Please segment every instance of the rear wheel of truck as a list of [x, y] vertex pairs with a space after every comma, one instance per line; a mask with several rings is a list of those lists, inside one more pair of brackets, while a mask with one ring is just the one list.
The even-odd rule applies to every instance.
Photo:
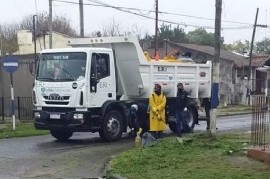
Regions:
[[171, 131], [175, 133], [177, 133], [176, 122], [169, 122], [168, 124]]
[[103, 140], [111, 142], [112, 141], [116, 141], [120, 139], [122, 135], [124, 127], [123, 121], [123, 117], [122, 117], [121, 113], [115, 110], [112, 110], [107, 113], [103, 122], [101, 128], [99, 132], [100, 136]]
[[73, 132], [64, 130], [50, 130], [51, 135], [55, 138], [60, 141], [65, 141], [69, 139], [73, 134]]
[[198, 122], [198, 115], [196, 111], [194, 110], [196, 109], [189, 109], [188, 112], [187, 124], [193, 129]]
[[[196, 114], [191, 108], [191, 110], [189, 109], [187, 114], [186, 121], [190, 128], [194, 128], [194, 126], [197, 120]], [[168, 123], [169, 127], [172, 132], [177, 133], [176, 120], [175, 118], [175, 121], [171, 121]]]

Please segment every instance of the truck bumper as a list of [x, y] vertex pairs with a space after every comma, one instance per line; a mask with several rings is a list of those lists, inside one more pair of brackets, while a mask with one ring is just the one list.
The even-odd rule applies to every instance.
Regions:
[[90, 112], [81, 112], [77, 111], [67, 112], [51, 112], [36, 110], [33, 111], [34, 115], [34, 125], [36, 129], [46, 130], [57, 129], [68, 130], [74, 132], [96, 132], [99, 130], [99, 126], [95, 126], [93, 120], [90, 119]]

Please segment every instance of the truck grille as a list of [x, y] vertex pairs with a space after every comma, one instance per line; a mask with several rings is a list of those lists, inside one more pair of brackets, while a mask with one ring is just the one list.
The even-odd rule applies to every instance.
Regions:
[[[54, 96], [43, 96], [44, 99], [49, 100], [69, 100], [70, 96], [60, 96], [59, 99], [57, 98], [54, 99]], [[57, 96], [56, 95], [56, 97], [57, 97]]]
[[70, 112], [75, 111], [75, 108], [70, 108], [56, 107], [42, 107], [42, 110], [48, 112]]
[[67, 105], [70, 103], [68, 102], [53, 101], [45, 101], [45, 104], [60, 105]]

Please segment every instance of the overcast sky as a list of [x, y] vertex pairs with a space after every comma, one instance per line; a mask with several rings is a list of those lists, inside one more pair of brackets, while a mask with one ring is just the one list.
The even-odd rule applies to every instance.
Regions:
[[[263, 24], [270, 25], [270, 0], [223, 0], [222, 19], [222, 35], [225, 39], [225, 43], [231, 43], [237, 40], [242, 40], [246, 39], [250, 41], [252, 36], [252, 24], [254, 24], [256, 11], [257, 6], [259, 9], [259, 13], [258, 24]], [[196, 27], [206, 27], [208, 32], [214, 32], [215, 4], [215, 0], [159, 0], [159, 11], [170, 13], [170, 15], [164, 14], [160, 14], [159, 19], [169, 21], [174, 23], [185, 24], [180, 26], [187, 32], [194, 29]], [[124, 12], [119, 11], [111, 8], [86, 5], [84, 7], [85, 34], [90, 34], [91, 32], [101, 30], [113, 21], [120, 24], [122, 31], [139, 31], [143, 36], [145, 33], [154, 34], [155, 23], [154, 20], [149, 19]], [[43, 12], [48, 12], [49, 7], [48, 0], [0, 0], [0, 5], [1, 9], [0, 14], [0, 24], [16, 22], [20, 22], [25, 16]], [[53, 15], [64, 16], [71, 20], [72, 25], [79, 33], [79, 6], [75, 4], [68, 4], [54, 0], [53, 3]], [[98, 0], [101, 2], [115, 6], [127, 7], [148, 10], [154, 10], [155, 4], [155, 0]], [[255, 41], [259, 41], [265, 38], [270, 38], [270, 28], [257, 28], [256, 38]], [[144, 11], [128, 11], [154, 18], [155, 16], [154, 12]], [[96, 4], [89, 0], [82, 0], [86, 4]], [[61, 0], [64, 1], [79, 2], [79, 0]], [[186, 15], [191, 16], [195, 16], [196, 18], [187, 17]], [[238, 22], [237, 23], [227, 22], [228, 21]], [[213, 19], [211, 20], [204, 20], [206, 19]]]

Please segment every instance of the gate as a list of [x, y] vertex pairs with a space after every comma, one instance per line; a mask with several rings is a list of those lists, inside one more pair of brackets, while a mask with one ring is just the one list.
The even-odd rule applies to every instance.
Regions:
[[[15, 117], [21, 121], [32, 121], [33, 119], [33, 109], [32, 98], [30, 97], [16, 97], [14, 103], [14, 105]], [[11, 119], [12, 113], [12, 106], [11, 99], [7, 97], [0, 97], [0, 117], [1, 123], [4, 123]]]
[[270, 148], [270, 96], [260, 95], [253, 95], [251, 96], [252, 102], [252, 108], [253, 114], [252, 112], [251, 132], [251, 142], [254, 146], [255, 147], [257, 146], [262, 148], [265, 150]]

